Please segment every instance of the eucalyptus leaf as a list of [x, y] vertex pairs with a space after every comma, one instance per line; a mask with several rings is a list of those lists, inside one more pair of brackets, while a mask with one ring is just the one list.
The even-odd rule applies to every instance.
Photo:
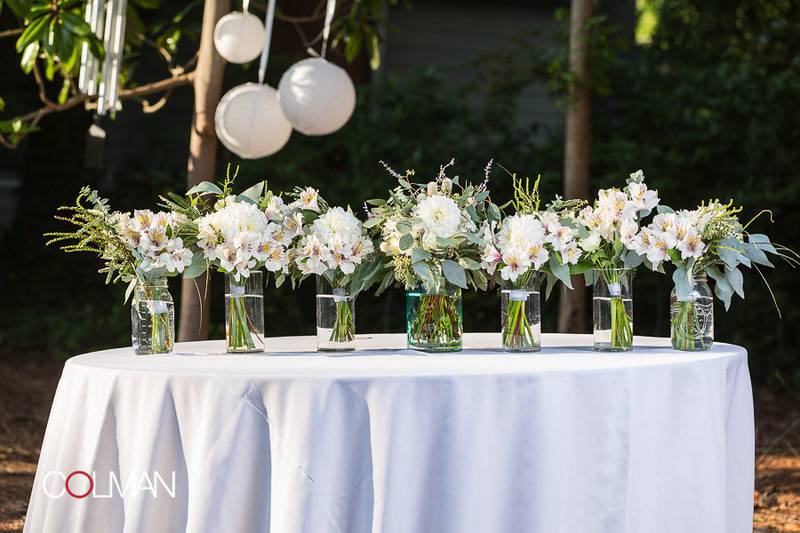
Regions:
[[632, 251], [628, 251], [624, 257], [623, 264], [624, 268], [631, 268], [631, 269], [639, 267], [645, 260], [645, 256], [639, 255]]
[[691, 273], [684, 267], [677, 267], [672, 276], [676, 292], [677, 299], [680, 301], [687, 301], [691, 299], [693, 284], [691, 277]]
[[382, 219], [378, 217], [368, 218], [363, 224], [363, 227], [367, 229], [372, 228], [379, 225], [382, 221]]
[[399, 246], [400, 250], [405, 250], [409, 248], [413, 245], [414, 240], [412, 235], [406, 232], [399, 240]]
[[664, 205], [658, 205], [656, 209], [658, 214], [671, 214], [675, 212], [673, 209], [668, 206]]
[[464, 289], [468, 289], [465, 271], [463, 267], [456, 262], [451, 260], [443, 260], [441, 264], [443, 273], [448, 282]]
[[413, 248], [411, 254], [412, 263], [414, 263], [430, 259], [432, 257], [431, 253], [421, 248]]
[[185, 279], [192, 279], [198, 277], [204, 273], [205, 273], [208, 268], [208, 264], [202, 252], [195, 252], [192, 258], [191, 264], [185, 269], [183, 274]]
[[219, 186], [212, 182], [208, 181], [203, 181], [193, 187], [187, 191], [186, 195], [194, 195], [196, 194], [201, 196], [211, 194], [221, 196], [223, 193]]
[[433, 274], [430, 267], [427, 263], [423, 262], [417, 262], [412, 265], [415, 273], [420, 280], [424, 284], [432, 284], [434, 280], [433, 278]]
[[725, 274], [720, 271], [717, 267], [712, 265], [706, 269], [707, 273], [715, 280], [715, 286], [714, 290], [715, 294], [724, 304], [726, 311], [729, 309], [733, 293], [733, 289], [729, 283]]
[[471, 273], [473, 279], [478, 289], [484, 291], [488, 288], [488, 281], [483, 271], [481, 270], [473, 270]]
[[459, 262], [463, 267], [469, 270], [478, 270], [482, 267], [480, 263], [468, 257], [462, 257]]
[[137, 278], [134, 277], [129, 283], [126, 289], [124, 297], [124, 304], [127, 303], [134, 291], [136, 287], [138, 282]]
[[741, 272], [736, 268], [732, 268], [730, 269], [726, 269], [725, 274], [726, 274], [726, 278], [731, 287], [734, 291], [740, 298], [744, 299], [743, 280], [743, 276]]
[[777, 254], [777, 251], [770, 241], [769, 237], [763, 234], [750, 234], [747, 241], [753, 244], [760, 249], [766, 252], [773, 254]]
[[567, 287], [573, 289], [570, 276], [570, 269], [568, 265], [561, 263], [555, 255], [551, 255], [549, 262], [550, 269], [553, 275]]
[[249, 188], [242, 192], [238, 197], [239, 200], [250, 200], [254, 203], [257, 203], [263, 192], [265, 187], [265, 183], [266, 182], [262, 181]]
[[774, 267], [767, 257], [764, 251], [755, 244], [753, 243], [744, 243], [742, 246], [742, 254], [754, 263], [769, 267]]

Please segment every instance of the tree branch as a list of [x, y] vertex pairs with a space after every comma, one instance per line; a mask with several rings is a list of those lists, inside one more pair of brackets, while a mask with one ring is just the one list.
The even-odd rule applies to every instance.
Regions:
[[[141, 97], [155, 93], [168, 92], [177, 87], [193, 84], [194, 78], [194, 71], [165, 79], [120, 91], [119, 98], [124, 99]], [[15, 118], [35, 125], [45, 116], [52, 113], [67, 110], [82, 104], [93, 104], [91, 96], [80, 94], [69, 98], [62, 105], [49, 101], [45, 95], [43, 99], [45, 106], [36, 110]], [[9, 148], [15, 148], [16, 144], [11, 143], [0, 133], [0, 144]]]
[[0, 38], [14, 37], [22, 34], [24, 30], [23, 28], [20, 28], [16, 29], [12, 29], [0, 31]]

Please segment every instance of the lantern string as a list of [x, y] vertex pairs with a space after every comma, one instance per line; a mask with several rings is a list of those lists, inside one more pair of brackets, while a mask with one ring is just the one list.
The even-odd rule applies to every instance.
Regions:
[[270, 49], [271, 37], [273, 25], [276, 0], [269, 0], [265, 17], [265, 32], [264, 43], [260, 59], [258, 78], [259, 84], [263, 84], [265, 77], [267, 67], [267, 63]]
[[326, 55], [328, 39], [329, 38], [330, 30], [336, 6], [336, 0], [328, 0], [327, 5], [326, 14], [324, 23], [322, 40], [321, 51], [321, 57], [324, 59]]

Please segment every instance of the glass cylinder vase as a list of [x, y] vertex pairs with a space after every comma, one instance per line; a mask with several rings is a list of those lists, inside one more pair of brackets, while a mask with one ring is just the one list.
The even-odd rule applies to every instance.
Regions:
[[263, 286], [263, 274], [259, 271], [254, 271], [247, 277], [240, 276], [238, 280], [230, 273], [226, 273], [225, 278], [226, 337], [226, 348], [228, 353], [246, 353], [263, 352], [265, 348], [264, 337]]
[[355, 349], [355, 323], [354, 312], [355, 300], [345, 287], [334, 287], [325, 276], [319, 275], [317, 279], [316, 312], [317, 336], [317, 343], [318, 351], [350, 351]]
[[671, 341], [674, 349], [685, 351], [707, 351], [713, 346], [714, 313], [713, 308], [713, 293], [707, 282], [705, 273], [693, 276], [691, 292], [686, 299], [678, 299], [676, 288], [672, 289], [670, 297], [671, 323]]
[[407, 348], [433, 353], [440, 352], [452, 352], [461, 350], [463, 333], [461, 289], [444, 283], [436, 287], [420, 287], [406, 292]]
[[132, 345], [136, 354], [145, 355], [170, 353], [173, 349], [175, 337], [174, 316], [174, 303], [168, 288], [166, 279], [156, 280], [138, 283], [135, 290], [131, 308], [132, 336]]
[[502, 346], [505, 351], [514, 352], [533, 352], [541, 350], [541, 325], [540, 294], [539, 290], [541, 278], [537, 272], [530, 272], [513, 282], [506, 282], [501, 290], [501, 328]]
[[633, 341], [633, 300], [632, 296], [633, 270], [624, 268], [609, 268], [607, 269], [595, 269], [593, 281], [593, 317], [594, 349], [600, 351], [628, 351], [632, 349]]

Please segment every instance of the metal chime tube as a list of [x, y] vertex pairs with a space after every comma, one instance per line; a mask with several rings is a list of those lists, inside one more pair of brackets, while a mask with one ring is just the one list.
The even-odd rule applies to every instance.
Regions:
[[[79, 92], [92, 96], [97, 94], [97, 85], [98, 63], [97, 58], [92, 54], [88, 43], [83, 43], [81, 51], [81, 65], [79, 75], [78, 84]], [[85, 20], [90, 27], [92, 31], [98, 38], [102, 38], [103, 34], [104, 18], [104, 0], [91, 0], [86, 4]]]
[[119, 80], [124, 44], [127, 7], [127, 0], [112, 0], [107, 7], [104, 32], [105, 58], [103, 66], [102, 78], [99, 89], [98, 108], [98, 114], [104, 115], [106, 111], [115, 107], [118, 99]]

